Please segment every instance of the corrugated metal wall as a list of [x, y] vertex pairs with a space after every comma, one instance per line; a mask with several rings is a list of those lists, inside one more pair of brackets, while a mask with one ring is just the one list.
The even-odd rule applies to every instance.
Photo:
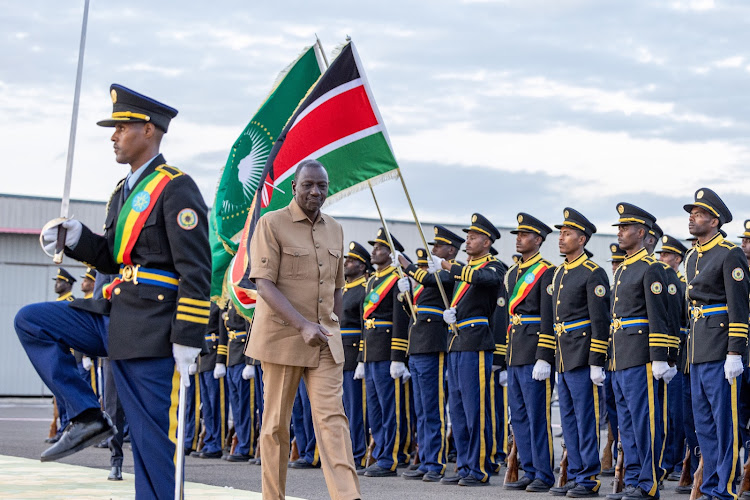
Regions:
[[[0, 294], [0, 395], [24, 395], [35, 396], [49, 393], [29, 362], [18, 340], [13, 327], [13, 319], [17, 311], [25, 304], [55, 299], [52, 280], [55, 275], [57, 266], [39, 249], [38, 234], [24, 234], [38, 230], [49, 220], [58, 215], [60, 202], [54, 199], [19, 196], [0, 195]], [[346, 242], [355, 240], [369, 247], [366, 242], [374, 238], [381, 223], [376, 219], [338, 217], [344, 228]], [[70, 213], [98, 233], [103, 225], [105, 204], [101, 202], [72, 201]], [[410, 257], [414, 258], [415, 248], [423, 246], [416, 228], [412, 222], [388, 221], [389, 229], [404, 246]], [[609, 256], [608, 244], [616, 239], [613, 235], [595, 235], [588, 247], [595, 255], [594, 259], [609, 272], [610, 267], [605, 261]], [[495, 245], [503, 261], [510, 264], [512, 255], [515, 251], [515, 237], [509, 233], [510, 228], [501, 228], [502, 237]], [[557, 234], [552, 233], [542, 248], [543, 255], [556, 264], [561, 262], [557, 246]], [[80, 276], [85, 268], [79, 263], [66, 259], [63, 265], [75, 276]], [[432, 240], [432, 223], [423, 223], [428, 241]], [[461, 226], [447, 225], [450, 229], [461, 235]], [[81, 295], [78, 281], [75, 288], [76, 295]], [[465, 261], [467, 256], [462, 252], [458, 257]]]

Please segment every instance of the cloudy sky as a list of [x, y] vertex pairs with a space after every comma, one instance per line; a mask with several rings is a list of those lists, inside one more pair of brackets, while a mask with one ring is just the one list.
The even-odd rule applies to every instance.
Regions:
[[[261, 103], [279, 71], [318, 35], [328, 53], [349, 34], [357, 45], [419, 215], [426, 221], [464, 222], [477, 210], [499, 225], [512, 225], [518, 211], [530, 212], [552, 225], [560, 222], [565, 205], [580, 209], [605, 232], [612, 232], [617, 201], [632, 201], [655, 214], [664, 228], [679, 237], [689, 236], [683, 206], [700, 186], [712, 187], [725, 199], [737, 220], [725, 228], [734, 237], [750, 214], [750, 84], [750, 4], [742, 0], [605, 1], [601, 0], [485, 0], [402, 2], [255, 1], [237, 0], [162, 2], [135, 0], [126, 3], [91, 0], [72, 191], [73, 198], [105, 200], [127, 168], [115, 163], [108, 130], [94, 124], [111, 112], [108, 84], [116, 81], [180, 109], [161, 148], [169, 162], [194, 176], [211, 205], [218, 176], [232, 144]], [[83, 5], [83, 1], [1, 0], [0, 44], [0, 123], [5, 167], [0, 192], [60, 197], [64, 175]], [[375, 187], [388, 218], [411, 218], [399, 183], [394, 181]], [[369, 192], [362, 192], [329, 207], [332, 214], [377, 216]]]

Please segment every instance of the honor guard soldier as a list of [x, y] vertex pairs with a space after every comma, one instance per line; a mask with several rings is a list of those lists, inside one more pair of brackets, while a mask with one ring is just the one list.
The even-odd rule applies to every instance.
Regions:
[[670, 347], [669, 320], [667, 315], [666, 276], [663, 267], [652, 257], [644, 246], [644, 241], [656, 219], [645, 210], [628, 203], [617, 204], [619, 219], [617, 223], [619, 246], [628, 254], [613, 275], [614, 285], [611, 302], [611, 327], [612, 385], [617, 407], [619, 431], [625, 466], [624, 491], [611, 494], [607, 498], [659, 498], [659, 481], [665, 475], [660, 465], [663, 437], [663, 419], [658, 396], [658, 383], [669, 368], [668, 360]]
[[64, 268], [61, 267], [57, 269], [57, 273], [54, 279], [55, 283], [54, 290], [58, 296], [56, 300], [59, 301], [63, 301], [72, 302], [75, 298], [72, 292], [73, 285], [77, 280]]
[[621, 263], [625, 260], [626, 256], [626, 252], [621, 249], [618, 243], [612, 243], [610, 246], [611, 258], [607, 260], [611, 263], [613, 274]]
[[604, 382], [609, 333], [609, 300], [610, 286], [606, 271], [589, 259], [584, 247], [597, 228], [582, 214], [571, 208], [565, 208], [563, 224], [554, 226], [560, 230], [559, 250], [567, 258], [554, 270], [552, 295], [555, 333], [557, 337], [556, 360], [559, 402], [563, 434], [567, 448], [568, 466], [568, 483], [551, 489], [553, 495], [565, 495], [576, 498], [598, 496], [600, 481], [596, 478], [601, 469], [599, 457], [599, 388]]
[[117, 187], [109, 202], [102, 237], [73, 219], [56, 219], [47, 224], [43, 234], [49, 253], [54, 249], [60, 225], [65, 231], [65, 255], [88, 264], [105, 274], [120, 274], [107, 290], [111, 300], [82, 300], [57, 307], [53, 303], [28, 305], [16, 315], [16, 330], [40, 376], [53, 393], [64, 395], [72, 422], [58, 443], [43, 453], [42, 460], [56, 460], [110, 436], [114, 431], [110, 418], [103, 414], [91, 387], [77, 376], [73, 358], [62, 360], [58, 354], [62, 345], [91, 355], [111, 358], [120, 398], [130, 427], [135, 466], [135, 488], [137, 497], [171, 497], [175, 490], [175, 440], [170, 430], [177, 418], [179, 385], [190, 385], [189, 369], [200, 349], [209, 311], [211, 257], [208, 236], [207, 209], [196, 183], [180, 170], [167, 164], [159, 151], [161, 140], [178, 110], [114, 83], [109, 89], [113, 104], [112, 115], [97, 125], [115, 128], [111, 138], [117, 162], [131, 165], [129, 174]]
[[[677, 435], [681, 431], [676, 427], [681, 425], [682, 438], [675, 439], [673, 450], [675, 463], [674, 471], [667, 478], [673, 482], [681, 478], [682, 460], [686, 442], [691, 455], [690, 466], [691, 466], [690, 477], [692, 478], [698, 466], [698, 454], [699, 448], [693, 420], [689, 373], [687, 366], [687, 352], [686, 345], [689, 328], [689, 317], [685, 298], [687, 285], [685, 276], [680, 270], [688, 249], [677, 239], [669, 235], [663, 235], [661, 249], [656, 253], [660, 254], [660, 261], [670, 266], [679, 279], [676, 295], [680, 297], [682, 310], [680, 314], [680, 347], [676, 366], [678, 373], [672, 381], [669, 388], [670, 400], [673, 392], [679, 393], [679, 400], [674, 413], [675, 431]], [[691, 486], [677, 486], [676, 492], [684, 494], [691, 492]]]
[[220, 346], [225, 346], [227, 350], [225, 374], [227, 394], [232, 411], [235, 433], [237, 440], [234, 453], [222, 457], [231, 462], [246, 462], [254, 456], [255, 432], [255, 387], [252, 379], [255, 371], [250, 359], [245, 356], [244, 351], [247, 338], [246, 321], [237, 311], [234, 305], [230, 300], [219, 324]]
[[226, 427], [227, 421], [226, 386], [225, 382], [227, 347], [220, 345], [219, 326], [222, 312], [216, 302], [211, 302], [210, 315], [204, 338], [204, 347], [199, 360], [198, 367], [200, 382], [200, 390], [204, 430], [205, 428], [204, 444], [200, 451], [193, 452], [192, 456], [208, 459], [217, 459], [221, 458], [227, 431]]
[[724, 239], [719, 228], [732, 220], [731, 212], [715, 192], [707, 188], [701, 188], [695, 194], [694, 202], [683, 206], [689, 214], [689, 232], [698, 238], [695, 246], [686, 256], [687, 297], [691, 316], [687, 347], [695, 426], [704, 464], [703, 482], [699, 489], [704, 495], [721, 499], [737, 499], [736, 479], [739, 448], [738, 409], [739, 377], [743, 372], [743, 358], [747, 353], [750, 280], [747, 259], [740, 248]]
[[[401, 440], [405, 429], [405, 403], [402, 379], [407, 373], [405, 362], [408, 342], [409, 319], [398, 298], [398, 289], [396, 285], [399, 275], [393, 263], [396, 257], [392, 254], [384, 228], [379, 228], [375, 239], [367, 242], [372, 246], [371, 262], [377, 270], [368, 280], [365, 289], [365, 296], [361, 311], [364, 324], [363, 339], [363, 349], [360, 359], [364, 363], [368, 422], [376, 445], [372, 455], [377, 463], [357, 473], [370, 477], [396, 476], [396, 466], [409, 458], [403, 453]], [[391, 240], [397, 252], [402, 252], [405, 248], [391, 235]]]
[[[79, 372], [83, 378], [91, 383], [92, 389], [98, 397], [102, 396], [98, 387], [97, 378], [97, 359], [89, 357], [79, 351], [74, 351], [74, 355], [78, 364]], [[96, 271], [89, 266], [81, 277], [81, 290], [84, 294], [84, 299], [89, 299], [93, 298], [94, 292], [94, 288], [96, 277]], [[107, 447], [101, 446], [97, 445], [97, 447]]]
[[496, 301], [506, 268], [490, 254], [489, 250], [493, 242], [500, 238], [500, 233], [492, 223], [480, 214], [474, 213], [469, 228], [462, 229], [467, 235], [465, 250], [470, 260], [466, 266], [433, 255], [428, 268], [433, 273], [441, 269], [447, 271], [455, 282], [449, 309], [443, 313], [444, 321], [452, 326], [447, 355], [448, 400], [454, 439], [457, 451], [456, 476], [442, 478], [441, 483], [465, 486], [484, 486], [489, 484], [491, 443], [492, 433], [490, 386], [494, 352], [497, 341], [490, 322], [496, 305]]
[[554, 485], [553, 464], [553, 437], [551, 433], [551, 401], [554, 379], [551, 374], [555, 358], [555, 339], [553, 326], [552, 285], [554, 265], [542, 258], [539, 250], [546, 237], [552, 230], [545, 224], [527, 213], [519, 213], [517, 217], [518, 227], [510, 233], [516, 234], [516, 251], [521, 254], [522, 258], [507, 271], [504, 284], [509, 293], [508, 310], [511, 323], [509, 332], [507, 351], [509, 404], [514, 435], [519, 452], [520, 465], [526, 474], [516, 482], [505, 484], [506, 489], [525, 489], [532, 492], [546, 492]]
[[[401, 474], [406, 479], [421, 479], [427, 482], [438, 482], [444, 475], [447, 462], [447, 430], [445, 368], [445, 356], [448, 346], [449, 330], [442, 317], [446, 305], [436, 283], [439, 278], [447, 297], [452, 297], [454, 281], [448, 271], [440, 270], [434, 274], [428, 273], [428, 253], [423, 249], [417, 249], [417, 265], [411, 264], [401, 255], [400, 261], [406, 272], [415, 282], [413, 297], [417, 317], [409, 332], [409, 368], [414, 391], [414, 399], [417, 421], [417, 442], [419, 446], [419, 468]], [[453, 263], [465, 239], [437, 224], [434, 228], [434, 241], [429, 243], [432, 247], [432, 255]], [[398, 281], [399, 290], [404, 293], [409, 291], [409, 278], [405, 277]]]
[[365, 459], [368, 441], [366, 406], [363, 398], [365, 394], [364, 363], [358, 363], [359, 354], [363, 349], [361, 306], [364, 302], [368, 275], [372, 268], [370, 261], [370, 253], [359, 243], [351, 241], [344, 263], [344, 274], [346, 281], [343, 292], [343, 315], [341, 319], [341, 332], [345, 356], [343, 386], [344, 408], [349, 422], [355, 466], [359, 471], [366, 467]]

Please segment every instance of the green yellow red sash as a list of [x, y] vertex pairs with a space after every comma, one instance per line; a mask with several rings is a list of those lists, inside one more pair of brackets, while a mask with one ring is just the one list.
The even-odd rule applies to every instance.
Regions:
[[417, 283], [414, 288], [413, 293], [413, 302], [416, 306], [417, 300], [419, 296], [424, 290], [424, 286], [421, 284]]
[[521, 276], [516, 283], [513, 291], [509, 299], [509, 314], [513, 315], [516, 306], [526, 297], [542, 275], [550, 266], [541, 261], [536, 264], [529, 267]]
[[132, 264], [131, 253], [134, 246], [146, 221], [167, 184], [178, 175], [162, 169], [168, 165], [160, 165], [150, 174], [139, 182], [128, 197], [119, 213], [116, 227], [113, 254], [115, 261], [119, 264]]
[[[457, 287], [455, 287], [453, 295], [451, 302], [451, 307], [456, 307], [457, 305], [471, 286], [471, 284], [465, 281], [460, 281]], [[470, 267], [474, 270], [482, 268], [486, 266], [491, 260], [487, 260], [479, 264]]]
[[375, 311], [383, 299], [388, 293], [399, 279], [399, 276], [395, 271], [387, 277], [380, 283], [369, 293], [366, 296], [364, 302], [363, 318], [367, 319], [371, 313]]

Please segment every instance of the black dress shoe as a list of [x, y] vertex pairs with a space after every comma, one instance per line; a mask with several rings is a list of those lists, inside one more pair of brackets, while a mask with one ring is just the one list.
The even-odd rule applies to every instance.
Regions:
[[378, 464], [373, 464], [373, 465], [359, 469], [356, 470], [356, 474], [362, 476], [363, 476], [368, 469], [377, 465]]
[[626, 485], [621, 492], [617, 493], [611, 493], [606, 495], [607, 500], [620, 500], [625, 496], [633, 492], [636, 488], [633, 486]]
[[[678, 494], [691, 494], [692, 492], [692, 484], [691, 485], [681, 486], [677, 486], [674, 491]], [[741, 497], [744, 498], [748, 498], [746, 497]]]
[[300, 458], [288, 464], [288, 468], [299, 469], [307, 469], [320, 468], [320, 464], [314, 465], [308, 462], [304, 458]]
[[548, 492], [552, 485], [545, 482], [539, 478], [535, 478], [526, 488], [525, 491], [530, 492]]
[[599, 474], [600, 476], [609, 477], [613, 477], [615, 474], [615, 469], [616, 468], [612, 467], [607, 469], [602, 469], [601, 473]]
[[622, 500], [630, 500], [647, 499], [656, 498], [653, 496], [647, 494], [641, 487], [636, 487], [632, 492], [627, 494], [622, 497]]
[[418, 469], [416, 470], [408, 470], [402, 473], [401, 475], [404, 479], [411, 480], [418, 480], [422, 479], [426, 472]]
[[123, 479], [122, 476], [122, 467], [120, 466], [113, 466], [107, 479], [111, 481], [120, 481]]
[[407, 468], [407, 470], [411, 471], [419, 469], [420, 465], [421, 464], [410, 464]]
[[364, 466], [357, 462], [355, 462], [355, 468], [357, 471], [362, 470], [366, 469], [365, 468]]
[[248, 462], [252, 457], [248, 454], [231, 454], [226, 456], [226, 461], [231, 462]]
[[458, 485], [461, 486], [473, 487], [478, 486], [488, 486], [490, 483], [488, 477], [486, 481], [481, 481], [472, 476], [467, 476], [459, 480]]
[[108, 449], [109, 447], [109, 439], [105, 439], [96, 444], [95, 447], [101, 449]]
[[214, 452], [201, 452], [197, 454], [198, 459], [199, 458], [206, 459], [219, 459], [223, 456], [221, 455], [223, 454], [221, 450], [218, 450]]
[[528, 486], [533, 482], [530, 478], [524, 475], [516, 481], [504, 484], [504, 489], [517, 490], [525, 490], [527, 486]]
[[441, 482], [444, 476], [441, 474], [437, 472], [433, 471], [427, 471], [422, 478], [422, 481], [427, 482]]
[[58, 442], [64, 430], [65, 429], [60, 429], [54, 436], [46, 438], [44, 442], [49, 444], [53, 444]]
[[115, 434], [116, 429], [110, 418], [106, 413], [102, 412], [100, 416], [94, 420], [89, 422], [71, 421], [63, 433], [59, 441], [43, 452], [40, 458], [42, 462], [53, 461], [68, 456]]
[[259, 458], [252, 458], [248, 460], [248, 463], [254, 465], [261, 465], [261, 459]]
[[599, 493], [582, 485], [577, 484], [576, 486], [567, 492], [567, 497], [574, 498], [581, 498], [598, 497]]
[[455, 475], [453, 476], [449, 476], [443, 477], [440, 481], [441, 484], [455, 485], [459, 485], [458, 484], [462, 478], [464, 477], [459, 475]]
[[396, 470], [392, 470], [381, 467], [375, 463], [374, 465], [367, 469], [364, 474], [365, 477], [393, 477], [397, 476]]
[[575, 480], [571, 480], [561, 486], [552, 487], [549, 491], [552, 496], [565, 496], [569, 490], [575, 488], [576, 484]]
[[680, 481], [681, 471], [674, 471], [670, 473], [669, 473], [666, 479], [669, 481]]

